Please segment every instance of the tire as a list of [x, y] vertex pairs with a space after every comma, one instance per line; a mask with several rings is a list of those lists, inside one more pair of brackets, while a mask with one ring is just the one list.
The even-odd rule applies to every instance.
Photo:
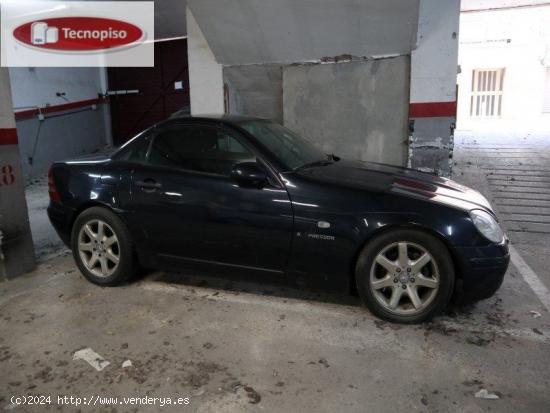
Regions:
[[[104, 286], [114, 286], [122, 284], [132, 277], [136, 268], [134, 254], [132, 238], [125, 224], [110, 210], [100, 207], [92, 207], [83, 211], [75, 220], [71, 234], [71, 245], [74, 259], [79, 269], [85, 278], [93, 283]], [[95, 260], [91, 259], [95, 254]]]
[[366, 245], [360, 254], [356, 266], [355, 275], [358, 292], [362, 300], [372, 313], [383, 320], [407, 324], [420, 323], [430, 319], [444, 310], [450, 302], [454, 289], [455, 275], [453, 261], [447, 248], [440, 240], [422, 231], [407, 229], [395, 229], [387, 232], [375, 238]]

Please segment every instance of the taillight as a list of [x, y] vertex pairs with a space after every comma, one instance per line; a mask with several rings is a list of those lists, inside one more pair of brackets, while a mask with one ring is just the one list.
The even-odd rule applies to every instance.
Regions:
[[48, 190], [51, 203], [52, 202], [59, 202], [61, 201], [60, 196], [58, 192], [56, 187], [55, 182], [52, 171], [52, 170], [51, 166], [48, 172]]

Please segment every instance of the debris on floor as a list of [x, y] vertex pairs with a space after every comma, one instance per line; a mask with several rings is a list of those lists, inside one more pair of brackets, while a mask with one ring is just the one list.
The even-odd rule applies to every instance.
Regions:
[[248, 398], [249, 403], [253, 404], [257, 404], [261, 401], [261, 397], [259, 393], [253, 388], [250, 386], [245, 386], [244, 389], [246, 391]]
[[483, 384], [483, 382], [477, 379], [472, 379], [474, 380], [467, 380], [461, 383], [464, 385], [470, 387], [475, 386], [479, 386]]
[[531, 309], [530, 313], [533, 317], [534, 318], [540, 318], [542, 316], [540, 312], [532, 310]]
[[426, 395], [423, 394], [421, 398], [421, 403], [425, 406], [427, 406], [429, 403]]
[[201, 389], [192, 395], [195, 397], [198, 397], [203, 395], [205, 393], [205, 389], [203, 388]]
[[122, 368], [127, 368], [132, 367], [132, 361], [130, 360], [125, 360], [122, 364]]
[[90, 348], [86, 348], [75, 352], [73, 356], [73, 360], [79, 360], [81, 359], [87, 362], [98, 371], [102, 370], [110, 364], [110, 362], [106, 360]]
[[243, 387], [241, 382], [239, 381], [235, 381], [226, 386], [228, 390], [233, 391], [231, 392], [236, 393], [239, 389], [239, 388]]
[[470, 336], [466, 338], [466, 342], [469, 344], [475, 345], [481, 347], [487, 346], [494, 338], [494, 333], [491, 339], [484, 338], [478, 335], [476, 335]]
[[475, 392], [475, 396], [476, 398], [485, 399], [490, 399], [492, 400], [501, 398], [496, 394], [492, 393], [489, 393], [487, 389], [481, 388], [476, 394]]

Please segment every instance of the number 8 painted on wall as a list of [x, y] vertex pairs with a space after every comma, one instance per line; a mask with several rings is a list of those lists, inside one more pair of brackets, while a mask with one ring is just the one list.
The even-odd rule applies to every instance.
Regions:
[[0, 184], [7, 186], [14, 184], [15, 180], [15, 176], [13, 172], [13, 166], [11, 165], [3, 165], [1, 169], [1, 175]]

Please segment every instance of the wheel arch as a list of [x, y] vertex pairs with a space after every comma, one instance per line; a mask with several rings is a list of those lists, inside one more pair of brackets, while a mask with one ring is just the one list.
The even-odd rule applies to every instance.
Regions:
[[80, 215], [85, 211], [93, 207], [100, 207], [110, 211], [116, 215], [124, 222], [124, 221], [117, 212], [117, 211], [108, 204], [97, 201], [90, 201], [84, 203], [77, 208], [73, 213], [70, 221], [69, 230], [70, 238], [72, 242], [72, 235], [73, 229], [75, 222]]
[[139, 237], [129, 224], [124, 214], [120, 214], [121, 210], [115, 208], [107, 203], [99, 201], [90, 201], [82, 204], [73, 212], [70, 222], [69, 231], [69, 245], [72, 246], [72, 237], [74, 225], [79, 216], [88, 209], [95, 207], [102, 208], [114, 214], [129, 231], [132, 240], [134, 257], [143, 268], [150, 268], [155, 267], [155, 260]]
[[[368, 236], [360, 245], [354, 255], [349, 273], [349, 288], [351, 292], [356, 293], [356, 268], [360, 255], [367, 245], [375, 239], [389, 232], [397, 230], [413, 230], [420, 231], [432, 236], [442, 242], [451, 257], [457, 281], [462, 279], [462, 275], [460, 269], [459, 262], [448, 240], [444, 235], [433, 229], [421, 224], [409, 223], [405, 223], [401, 224], [392, 224], [384, 226]], [[458, 288], [457, 283], [455, 283], [455, 290]]]

